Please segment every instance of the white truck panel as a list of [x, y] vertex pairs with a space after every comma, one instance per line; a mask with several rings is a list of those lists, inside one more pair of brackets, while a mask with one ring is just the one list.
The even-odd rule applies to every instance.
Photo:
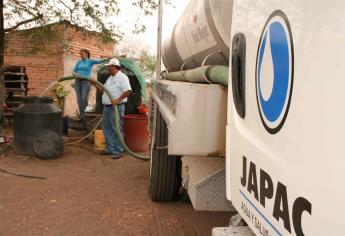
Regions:
[[221, 155], [225, 155], [225, 138], [227, 91], [222, 85], [210, 84], [195, 84], [191, 83], [161, 80], [158, 86], [160, 91], [159, 98], [157, 103], [163, 116], [167, 122], [169, 132], [168, 137], [168, 153], [171, 155], [194, 155], [198, 156]]
[[[345, 196], [345, 189], [341, 187], [345, 174], [345, 150], [342, 137], [345, 130], [345, 114], [342, 103], [345, 99], [344, 89], [345, 85], [345, 49], [344, 45], [345, 33], [345, 1], [303, 1], [299, 0], [287, 1], [266, 1], [236, 0], [234, 4], [232, 27], [232, 36], [241, 31], [246, 36], [246, 115], [244, 119], [240, 118], [233, 106], [233, 96], [229, 96], [228, 127], [227, 148], [231, 149], [227, 154], [227, 186], [230, 190], [227, 195], [257, 235], [303, 235], [345, 235], [342, 216]], [[274, 85], [282, 78], [274, 74], [284, 62], [279, 51], [271, 41], [276, 39], [274, 35], [277, 31], [271, 27], [276, 23], [281, 26], [282, 31], [286, 33], [289, 60], [286, 60], [289, 76], [287, 87], [288, 92], [279, 114], [275, 117], [274, 112], [276, 108], [268, 106], [266, 115], [263, 107], [269, 103], [274, 93]], [[278, 10], [284, 13], [291, 28], [292, 41], [290, 44], [288, 28], [284, 22], [284, 17], [270, 18], [271, 14]], [[263, 48], [265, 34], [267, 40]], [[262, 101], [258, 96], [262, 91]], [[266, 22], [268, 31], [264, 31]], [[263, 55], [261, 65], [259, 57]], [[281, 124], [280, 129], [273, 129]]]

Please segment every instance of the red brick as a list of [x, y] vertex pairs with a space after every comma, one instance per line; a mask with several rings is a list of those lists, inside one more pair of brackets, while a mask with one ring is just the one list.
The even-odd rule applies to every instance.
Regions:
[[[5, 65], [18, 66], [25, 66], [29, 81], [28, 86], [30, 95], [38, 95], [52, 82], [64, 74], [63, 63], [64, 54], [74, 55], [79, 57], [79, 53], [80, 49], [85, 48], [90, 50], [92, 58], [108, 57], [112, 57], [114, 45], [103, 43], [99, 35], [82, 30], [78, 30], [73, 26], [69, 26], [66, 31], [66, 35], [64, 33], [64, 26], [61, 25], [57, 27], [58, 34], [65, 35], [65, 41], [63, 38], [59, 41], [53, 41], [49, 42], [44, 45], [44, 51], [37, 51], [33, 52], [34, 47], [29, 39], [18, 33], [13, 33], [9, 36], [6, 37], [5, 60]], [[62, 47], [65, 45], [67, 48]]]

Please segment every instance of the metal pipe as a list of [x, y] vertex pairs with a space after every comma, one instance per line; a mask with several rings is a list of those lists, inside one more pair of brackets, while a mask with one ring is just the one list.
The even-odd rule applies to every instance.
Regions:
[[162, 55], [161, 45], [162, 43], [162, 26], [163, 8], [164, 0], [159, 0], [158, 17], [157, 36], [157, 54], [156, 73], [156, 80], [160, 80], [161, 65]]
[[[160, 75], [161, 71], [162, 51], [162, 47], [161, 49], [162, 43], [162, 28], [163, 8], [164, 0], [159, 0], [158, 5], [159, 3], [158, 14], [157, 37], [157, 55], [156, 60], [157, 58], [156, 65], [156, 76], [155, 81], [153, 81], [152, 91], [154, 91], [154, 84], [161, 79]], [[150, 155], [150, 159], [153, 152], [153, 149], [155, 145], [156, 133], [156, 129], [157, 115], [158, 109], [153, 104], [150, 104], [154, 107], [153, 114], [153, 121], [151, 137]], [[151, 174], [152, 162], [150, 162], [150, 177], [151, 179]]]

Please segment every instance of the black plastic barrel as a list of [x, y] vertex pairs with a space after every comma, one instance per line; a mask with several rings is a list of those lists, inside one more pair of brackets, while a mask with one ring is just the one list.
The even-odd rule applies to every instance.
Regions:
[[[23, 100], [23, 104], [14, 110], [14, 148], [17, 153], [27, 155], [33, 155], [42, 152], [39, 150], [35, 150], [33, 144], [35, 140], [41, 140], [42, 135], [46, 133], [55, 133], [57, 137], [61, 137], [61, 143], [62, 141], [62, 131], [63, 123], [61, 110], [53, 103], [53, 99], [49, 97], [33, 97], [25, 97]], [[43, 141], [48, 143], [44, 146], [51, 146], [54, 153], [49, 153], [47, 159], [53, 159], [52, 156], [55, 157], [59, 156], [62, 152], [63, 146], [56, 138], [48, 139]], [[49, 141], [55, 142], [50, 145]], [[43, 159], [45, 159], [43, 154]]]

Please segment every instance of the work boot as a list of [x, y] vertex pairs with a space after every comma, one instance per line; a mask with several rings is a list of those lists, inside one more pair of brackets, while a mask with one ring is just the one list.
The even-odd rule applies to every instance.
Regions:
[[115, 154], [111, 155], [111, 158], [114, 159], [118, 159], [122, 157], [122, 155], [120, 154]]

